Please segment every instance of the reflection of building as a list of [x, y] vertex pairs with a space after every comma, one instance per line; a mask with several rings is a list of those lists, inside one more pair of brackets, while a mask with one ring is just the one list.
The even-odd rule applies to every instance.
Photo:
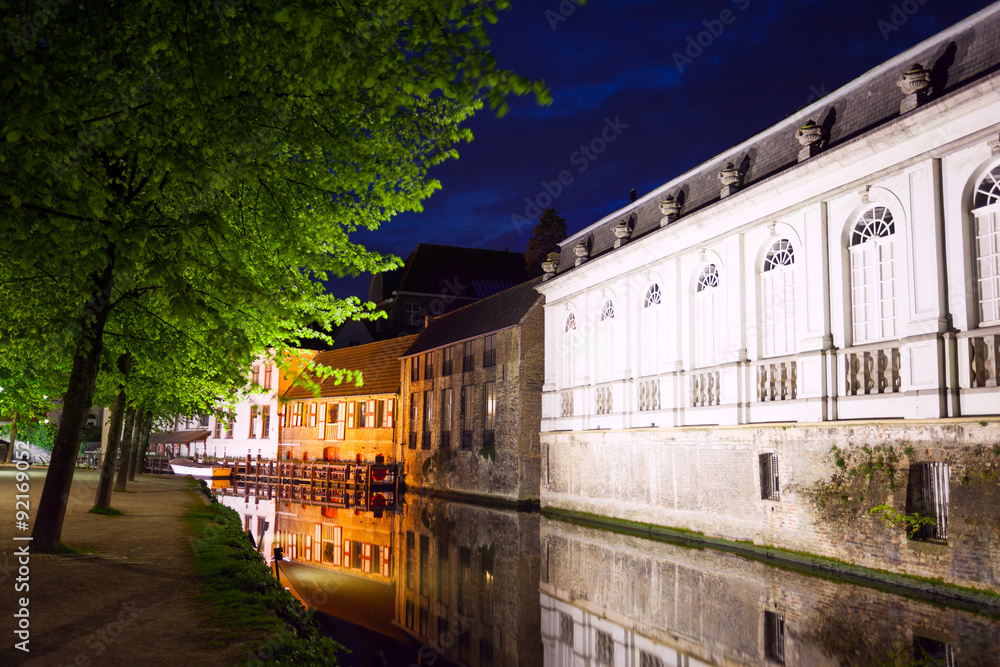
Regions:
[[410, 496], [396, 520], [396, 538], [400, 547], [397, 560], [395, 622], [424, 645], [420, 653], [425, 662], [434, 654], [459, 664], [486, 667], [505, 665], [541, 666], [538, 593], [538, 514], [499, 510]]
[[258, 550], [269, 564], [273, 560], [273, 545], [275, 533], [276, 504], [274, 500], [252, 495], [241, 494], [237, 495], [232, 494], [233, 488], [215, 491], [218, 502], [236, 511], [240, 516], [244, 531], [250, 533]]
[[494, 497], [517, 503], [537, 499], [539, 468], [538, 427], [543, 358], [542, 301], [534, 289], [537, 280], [514, 287], [430, 322], [402, 358], [401, 458], [405, 464], [408, 485], [457, 494]]
[[[863, 565], [1000, 591], [1000, 533], [982, 528], [1000, 522], [1000, 492], [998, 348], [1000, 341], [1000, 50], [994, 36], [1000, 27], [999, 4], [879, 66], [845, 87], [564, 240], [556, 269], [538, 288], [546, 297], [546, 364], [542, 425], [542, 504], [815, 553]], [[907, 540], [907, 528], [918, 515], [934, 520]], [[868, 514], [881, 504], [888, 527]]]
[[[541, 618], [546, 667], [582, 667], [586, 665], [639, 665], [645, 667], [712, 665], [784, 665], [808, 667], [888, 664], [994, 665], [1000, 650], [1000, 620], [845, 583], [816, 578], [718, 552], [695, 549], [544, 519], [541, 523]], [[940, 662], [914, 660], [920, 657], [936, 657]]]
[[361, 386], [353, 377], [344, 378], [332, 375], [319, 382], [318, 399], [300, 377], [283, 395], [283, 410], [281, 439], [282, 453], [294, 459], [358, 461], [393, 460], [400, 384], [399, 357], [414, 341], [414, 335], [363, 345], [322, 352], [312, 361], [332, 369], [362, 372]]
[[523, 255], [511, 252], [448, 246], [420, 243], [408, 256], [403, 267], [393, 271], [374, 275], [370, 284], [369, 299], [388, 317], [368, 322], [376, 341], [422, 331], [427, 316], [435, 317], [524, 282], [529, 279]]

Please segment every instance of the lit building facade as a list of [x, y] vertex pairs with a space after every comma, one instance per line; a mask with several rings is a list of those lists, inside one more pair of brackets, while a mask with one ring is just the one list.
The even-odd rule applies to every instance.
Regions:
[[[855, 563], [1000, 590], [1000, 538], [989, 526], [1000, 521], [994, 498], [1000, 469], [997, 345], [1000, 340], [1000, 108], [997, 41], [1000, 8], [993, 6], [884, 64], [821, 100], [566, 239], [538, 289], [545, 297], [545, 378], [542, 413], [542, 506], [666, 525], [843, 559]], [[916, 515], [933, 518], [934, 525], [913, 525]]]

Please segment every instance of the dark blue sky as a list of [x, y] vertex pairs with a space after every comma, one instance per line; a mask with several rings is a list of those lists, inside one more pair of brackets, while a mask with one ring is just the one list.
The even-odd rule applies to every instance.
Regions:
[[[555, 102], [540, 108], [529, 98], [512, 99], [511, 112], [501, 119], [486, 109], [470, 122], [475, 141], [460, 148], [460, 158], [437, 167], [432, 173], [444, 187], [425, 202], [424, 213], [401, 215], [375, 233], [358, 234], [357, 240], [371, 248], [404, 256], [419, 242], [523, 251], [539, 214], [530, 203], [553, 207], [567, 220], [571, 234], [627, 203], [630, 188], [641, 195], [718, 154], [843, 85], [890, 58], [991, 4], [980, 0], [842, 0], [838, 2], [763, 0], [714, 0], [682, 3], [653, 0], [591, 0], [584, 6], [569, 0], [513, 0], [513, 10], [502, 14], [492, 30], [492, 50], [501, 66], [547, 83]], [[335, 284], [337, 296], [367, 296], [367, 276]], [[582, 146], [602, 147], [601, 154], [580, 152]]]

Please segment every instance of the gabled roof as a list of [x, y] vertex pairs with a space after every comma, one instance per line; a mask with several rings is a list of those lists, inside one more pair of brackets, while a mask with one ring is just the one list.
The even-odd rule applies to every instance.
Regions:
[[[400, 389], [400, 372], [399, 359], [403, 352], [415, 341], [416, 337], [412, 335], [368, 344], [321, 352], [312, 361], [334, 369], [345, 369], [362, 372], [363, 385], [359, 387], [354, 380], [346, 380], [337, 385], [335, 376], [328, 377], [322, 382], [320, 396], [324, 398], [332, 397], [398, 393]], [[308, 388], [294, 385], [285, 392], [284, 399], [310, 399], [314, 396]]]
[[575, 263], [574, 246], [583, 241], [589, 248], [589, 258], [613, 252], [615, 237], [611, 227], [620, 221], [628, 221], [633, 239], [658, 231], [663, 217], [658, 205], [669, 195], [684, 201], [680, 218], [669, 226], [682, 225], [689, 214], [720, 202], [722, 186], [718, 173], [731, 162], [743, 173], [742, 187], [728, 198], [735, 199], [758, 183], [798, 166], [798, 153], [802, 147], [795, 138], [796, 130], [811, 120], [822, 128], [825, 142], [819, 155], [853, 140], [900, 117], [900, 104], [904, 96], [897, 84], [900, 75], [917, 63], [930, 71], [931, 85], [928, 106], [1000, 69], [1000, 4], [988, 8], [893, 58], [830, 94], [809, 105], [723, 153], [680, 175], [628, 205], [613, 212], [561, 242], [560, 258], [557, 275], [573, 270]]
[[195, 441], [207, 439], [211, 432], [207, 430], [194, 430], [192, 431], [180, 431], [161, 433], [155, 433], [150, 435], [149, 440], [150, 444], [186, 444]]
[[420, 353], [460, 341], [508, 328], [521, 322], [533, 306], [541, 302], [542, 297], [534, 288], [543, 279], [539, 277], [499, 293], [432, 320], [403, 356], [408, 356]]
[[374, 276], [371, 286], [369, 298], [374, 301], [390, 297], [394, 291], [426, 294], [456, 296], [481, 299], [530, 279], [522, 253], [419, 243], [406, 259], [402, 268]]

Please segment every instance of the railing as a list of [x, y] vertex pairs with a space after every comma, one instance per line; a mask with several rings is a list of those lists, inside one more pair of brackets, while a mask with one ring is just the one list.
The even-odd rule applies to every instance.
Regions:
[[595, 414], [599, 415], [610, 414], [613, 408], [613, 400], [611, 387], [600, 387], [595, 390]]
[[757, 393], [757, 401], [764, 402], [771, 401], [794, 400], [797, 396], [797, 365], [795, 361], [778, 361], [770, 363], [762, 363], [756, 366], [757, 375], [756, 379]]
[[574, 395], [572, 390], [568, 391], [564, 391], [560, 393], [561, 411], [561, 417], [571, 417], [574, 413]]
[[453, 359], [447, 359], [442, 362], [442, 376], [450, 376], [453, 371]]
[[431, 448], [431, 431], [426, 431], [422, 433], [421, 448], [426, 450]]
[[463, 372], [472, 371], [474, 366], [474, 355], [463, 355]]
[[696, 372], [690, 374], [691, 388], [691, 407], [718, 406], [720, 402], [719, 380], [720, 376], [719, 371], [713, 370]]
[[638, 407], [639, 411], [647, 411], [660, 409], [659, 380], [649, 380], [647, 381], [642, 381], [638, 383]]
[[891, 393], [899, 392], [901, 384], [900, 369], [900, 351], [896, 346], [844, 352], [846, 381], [845, 394], [849, 396]]
[[491, 367], [496, 365], [496, 348], [492, 349], [488, 349], [484, 350], [483, 357], [483, 367]]
[[450, 432], [442, 432], [440, 435], [440, 448], [450, 448]]
[[968, 338], [970, 356], [970, 387], [996, 387], [999, 373], [997, 349], [1000, 344], [1000, 335], [990, 334], [982, 336]]

